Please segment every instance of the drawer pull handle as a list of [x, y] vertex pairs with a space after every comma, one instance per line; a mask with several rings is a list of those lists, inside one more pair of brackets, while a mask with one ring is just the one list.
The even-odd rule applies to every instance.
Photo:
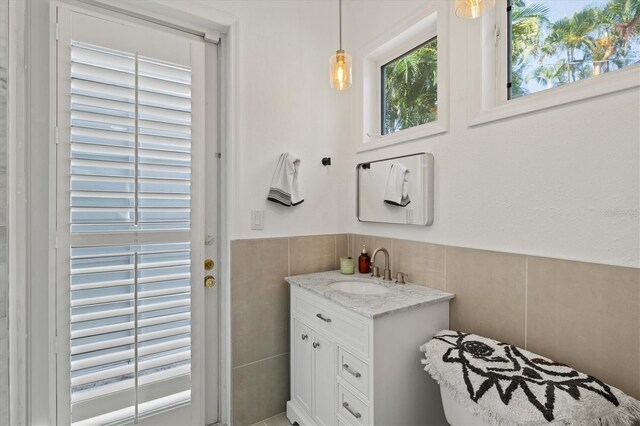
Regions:
[[315, 342], [312, 344], [313, 348], [317, 348], [321, 345], [320, 344], [319, 342]]
[[319, 313], [315, 316], [318, 318], [322, 320], [327, 323], [330, 323], [332, 319], [324, 317], [321, 313]]
[[342, 368], [352, 375], [357, 378], [361, 377], [361, 374], [358, 372], [351, 369], [348, 364], [343, 364]]
[[306, 340], [308, 337], [308, 335], [306, 334], [302, 334], [301, 336], [302, 340]]
[[352, 410], [347, 402], [343, 402], [343, 407], [352, 415], [357, 419], [361, 418], [361, 414]]

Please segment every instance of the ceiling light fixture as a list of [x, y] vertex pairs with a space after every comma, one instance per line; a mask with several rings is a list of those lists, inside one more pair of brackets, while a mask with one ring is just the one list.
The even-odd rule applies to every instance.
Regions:
[[473, 19], [477, 18], [481, 16], [488, 10], [494, 7], [495, 3], [495, 0], [455, 0], [455, 12], [458, 17], [462, 18]]
[[330, 84], [333, 89], [340, 91], [347, 90], [352, 84], [352, 57], [342, 49], [342, 0], [339, 0], [339, 50], [336, 51], [336, 54], [330, 57]]

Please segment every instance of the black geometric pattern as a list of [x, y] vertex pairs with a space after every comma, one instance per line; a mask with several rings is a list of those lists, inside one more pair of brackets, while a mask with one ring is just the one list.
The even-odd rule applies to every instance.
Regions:
[[[555, 419], [556, 394], [563, 391], [578, 402], [581, 398], [584, 392], [591, 392], [598, 395], [616, 407], [620, 404], [610, 387], [598, 379], [575, 370], [568, 366], [538, 357], [532, 358], [526, 357], [518, 347], [497, 341], [494, 347], [477, 340], [477, 336], [455, 331], [440, 332], [434, 338], [450, 345], [441, 358], [445, 363], [460, 364], [469, 397], [476, 403], [491, 389], [495, 388], [502, 403], [508, 406], [515, 391], [521, 389], [531, 404], [550, 422]], [[471, 381], [470, 374], [475, 375], [475, 380]]]

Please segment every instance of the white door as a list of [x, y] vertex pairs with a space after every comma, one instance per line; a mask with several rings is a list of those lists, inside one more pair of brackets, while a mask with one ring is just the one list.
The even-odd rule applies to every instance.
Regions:
[[292, 348], [293, 354], [293, 382], [292, 395], [293, 399], [299, 403], [301, 407], [305, 410], [307, 415], [311, 416], [312, 410], [312, 377], [313, 371], [312, 364], [313, 360], [312, 345], [312, 333], [310, 328], [296, 319], [293, 322]]
[[[205, 81], [206, 99], [205, 129], [206, 133], [205, 154], [205, 167], [203, 175], [205, 197], [205, 215], [204, 219], [205, 235], [205, 249], [204, 253], [207, 263], [212, 262], [206, 266], [205, 275], [212, 277], [217, 281], [220, 275], [220, 269], [217, 263], [219, 242], [217, 236], [219, 235], [218, 194], [219, 171], [218, 164], [219, 160], [218, 113], [219, 88], [218, 69], [218, 46], [207, 42], [205, 55], [206, 65], [206, 77]], [[204, 354], [205, 382], [205, 397], [203, 402], [205, 406], [205, 425], [211, 425], [218, 422], [220, 414], [219, 394], [220, 388], [219, 376], [220, 320], [220, 285], [205, 289], [205, 307], [204, 320], [205, 342]]]
[[215, 241], [215, 215], [206, 217], [205, 206], [215, 209], [215, 199], [205, 198], [205, 187], [216, 183], [204, 172], [208, 151], [204, 140], [211, 130], [206, 124], [205, 94], [213, 91], [205, 82], [205, 44], [202, 40], [112, 17], [63, 6], [57, 8], [57, 238], [56, 250], [57, 370], [57, 424], [203, 424], [217, 416], [217, 384], [214, 397], [211, 383], [217, 382], [217, 352], [214, 357], [215, 377], [207, 381], [204, 353], [208, 342], [217, 340], [217, 329], [211, 339], [205, 338], [205, 299], [217, 303], [216, 295], [204, 295], [204, 254], [215, 256], [215, 248], [205, 249], [205, 242]]
[[314, 360], [313, 365], [313, 379], [314, 387], [313, 391], [314, 399], [313, 408], [314, 416], [313, 420], [319, 425], [331, 426], [336, 424], [336, 375], [335, 366], [337, 358], [335, 342], [319, 333], [314, 332], [313, 341]]

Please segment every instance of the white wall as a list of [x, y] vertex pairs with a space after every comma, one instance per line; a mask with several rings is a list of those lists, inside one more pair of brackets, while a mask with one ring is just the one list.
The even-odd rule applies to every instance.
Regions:
[[[230, 200], [233, 204], [230, 231], [231, 239], [254, 238], [346, 232], [344, 209], [336, 206], [338, 195], [345, 187], [344, 179], [346, 167], [351, 171], [348, 139], [345, 130], [350, 99], [348, 94], [333, 92], [329, 86], [328, 73], [329, 56], [338, 48], [338, 1], [316, 0], [247, 0], [243, 1], [208, 0], [190, 3], [189, 11], [206, 14], [208, 18], [215, 19], [217, 13], [232, 14], [239, 22], [239, 118], [240, 132], [238, 139], [233, 141], [236, 157], [231, 164], [233, 179]], [[288, 208], [266, 200], [272, 175], [280, 153], [290, 151], [301, 157], [301, 177], [305, 201], [299, 206]], [[265, 229], [261, 231], [250, 231], [250, 211], [252, 210], [265, 210]], [[332, 157], [333, 166], [323, 167], [320, 160], [326, 156]], [[175, 0], [163, 2], [183, 9], [185, 1]]]
[[[358, 89], [352, 91], [352, 124], [349, 137], [351, 164], [420, 151], [432, 152], [435, 157], [435, 220], [432, 227], [422, 227], [358, 223], [355, 218], [355, 190], [353, 180], [349, 180], [349, 195], [343, 202], [350, 231], [354, 232], [458, 246], [636, 267], [640, 266], [639, 192], [640, 92], [638, 88], [473, 128], [467, 127], [467, 75], [474, 70], [466, 60], [468, 22], [451, 15], [450, 20], [451, 72], [450, 133], [357, 155], [355, 151], [362, 138], [359, 132]], [[353, 53], [355, 67], [361, 66], [363, 47], [424, 5], [424, 0], [352, 0], [347, 3], [345, 47]]]
[[[446, 134], [361, 154], [355, 154], [361, 139], [359, 132], [358, 87], [345, 94], [331, 91], [327, 79], [328, 58], [337, 47], [337, 0], [203, 0], [190, 2], [190, 8], [213, 18], [219, 12], [236, 16], [239, 23], [240, 76], [240, 136], [233, 142], [238, 156], [233, 163], [231, 239], [254, 238], [345, 232], [363, 233], [443, 244], [627, 266], [640, 266], [639, 185], [640, 92], [637, 88], [473, 128], [467, 127], [467, 73], [472, 71], [466, 57], [469, 22], [450, 16], [451, 76], [450, 131]], [[435, 155], [435, 221], [432, 227], [423, 227], [358, 223], [355, 217], [355, 163], [422, 151]], [[344, 46], [353, 56], [357, 86], [363, 47], [424, 6], [426, 0], [344, 0]], [[279, 154], [287, 149], [301, 156], [305, 203], [289, 209], [266, 201], [269, 183]], [[250, 231], [251, 209], [266, 209], [264, 231]], [[323, 167], [319, 162], [324, 155], [333, 157], [333, 167]], [[164, 1], [182, 6], [184, 1]]]

